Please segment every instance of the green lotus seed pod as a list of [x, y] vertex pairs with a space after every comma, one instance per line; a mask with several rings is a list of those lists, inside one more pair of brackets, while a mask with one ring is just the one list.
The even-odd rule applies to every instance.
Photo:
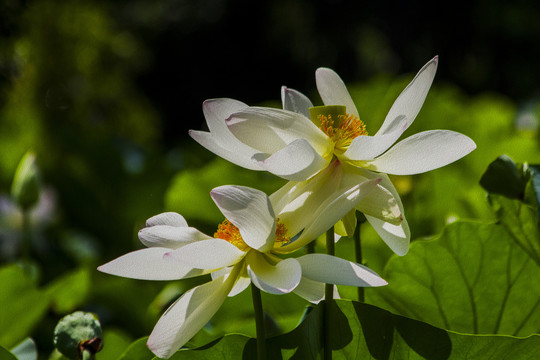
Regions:
[[82, 359], [82, 351], [86, 350], [94, 354], [101, 350], [103, 337], [101, 327], [99, 321], [93, 314], [78, 311], [62, 318], [58, 323], [54, 331], [54, 345], [63, 355], [71, 359]]
[[35, 154], [29, 151], [22, 158], [18, 166], [13, 180], [11, 192], [13, 198], [22, 210], [27, 210], [36, 205], [39, 199], [40, 189], [40, 183], [38, 169], [35, 162]]

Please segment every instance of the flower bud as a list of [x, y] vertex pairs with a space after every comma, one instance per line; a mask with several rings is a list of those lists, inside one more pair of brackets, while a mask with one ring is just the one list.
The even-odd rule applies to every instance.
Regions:
[[40, 189], [40, 183], [38, 169], [35, 162], [35, 153], [28, 151], [23, 157], [18, 166], [13, 180], [11, 192], [13, 198], [18, 205], [25, 211], [36, 205], [39, 199]]
[[97, 353], [102, 348], [103, 340], [102, 330], [99, 321], [93, 314], [78, 311], [62, 318], [58, 323], [54, 331], [54, 345], [62, 354], [70, 359], [81, 359], [83, 351], [88, 351], [93, 354]]

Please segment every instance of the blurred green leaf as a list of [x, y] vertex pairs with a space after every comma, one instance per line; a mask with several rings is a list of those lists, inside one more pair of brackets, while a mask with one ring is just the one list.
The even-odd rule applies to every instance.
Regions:
[[143, 338], [139, 339], [129, 345], [129, 346], [121, 355], [117, 360], [150, 360], [156, 357], [149, 349], [146, 344], [148, 340], [148, 336]]
[[124, 351], [132, 342], [129, 336], [128, 336], [123, 332], [118, 330], [110, 329], [104, 331], [103, 347], [101, 351], [97, 355], [98, 360], [118, 360], [120, 356]]
[[[333, 359], [339, 360], [390, 359], [399, 360], [432, 359], [493, 359], [534, 360], [540, 353], [540, 336], [534, 335], [527, 338], [520, 338], [505, 336], [468, 335], [444, 330], [422, 322], [397, 315], [371, 305], [343, 300], [337, 300], [332, 304], [331, 343]], [[296, 329], [286, 334], [267, 339], [268, 359], [292, 359], [313, 360], [322, 358], [321, 326], [323, 302], [313, 309]], [[199, 348], [190, 350], [184, 349], [175, 353], [171, 358], [175, 360], [190, 359], [256, 359], [256, 340], [240, 335], [228, 335]]]
[[32, 329], [42, 318], [45, 314], [49, 301], [47, 294], [42, 291], [38, 290], [34, 283], [20, 267], [16, 265], [11, 265], [0, 268], [0, 325], [0, 346], [10, 347], [15, 345], [29, 334]]
[[519, 336], [540, 332], [540, 287], [536, 286], [540, 278], [540, 268], [515, 242], [510, 240], [506, 231], [501, 225], [466, 222], [457, 222], [447, 226], [442, 235], [436, 239], [414, 242], [406, 256], [401, 257], [393, 256], [387, 265], [382, 277], [390, 284], [384, 288], [367, 289], [366, 293], [368, 302], [405, 316], [430, 323], [443, 328], [461, 332], [487, 334], [505, 334]]
[[52, 303], [51, 305], [57, 314], [63, 314], [74, 311], [78, 307], [83, 304], [89, 292], [91, 284], [89, 270], [83, 268], [62, 276], [47, 286], [46, 293], [50, 296]]
[[13, 354], [1, 346], [0, 347], [0, 360], [18, 360]]

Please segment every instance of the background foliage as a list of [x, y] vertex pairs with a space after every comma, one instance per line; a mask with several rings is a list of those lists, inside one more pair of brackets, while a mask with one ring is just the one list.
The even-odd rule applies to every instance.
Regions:
[[[444, 329], [445, 338], [476, 350], [489, 348], [492, 337], [480, 346], [477, 338], [456, 333], [530, 336], [538, 333], [540, 287], [538, 283], [539, 246], [535, 176], [505, 160], [503, 168], [480, 181], [489, 164], [504, 153], [518, 163], [540, 164], [538, 127], [540, 70], [534, 61], [540, 48], [540, 3], [531, 1], [428, 4], [420, 2], [405, 5], [344, 1], [295, 1], [169, 0], [157, 2], [139, 0], [97, 1], [7, 0], [0, 5], [0, 278], [0, 325], [0, 347], [10, 349], [31, 335], [43, 360], [52, 352], [52, 330], [60, 317], [78, 309], [97, 313], [105, 329], [105, 345], [98, 359], [135, 358], [134, 353], [150, 358], [136, 339], [147, 336], [165, 307], [182, 292], [207, 278], [163, 283], [121, 279], [96, 272], [96, 266], [142, 246], [135, 235], [147, 218], [164, 210], [182, 212], [191, 224], [210, 234], [222, 219], [207, 193], [212, 187], [232, 183], [253, 186], [270, 193], [284, 183], [268, 174], [249, 172], [215, 158], [187, 136], [187, 129], [204, 128], [201, 101], [215, 97], [233, 97], [252, 105], [279, 106], [279, 87], [284, 84], [306, 93], [318, 104], [313, 71], [322, 65], [335, 69], [347, 83], [369, 133], [375, 133], [395, 98], [425, 62], [438, 53], [441, 66], [420, 115], [404, 136], [428, 129], [450, 129], [469, 135], [479, 146], [473, 153], [454, 164], [426, 174], [392, 178], [402, 197], [415, 242], [406, 258], [394, 257], [367, 224], [361, 229], [366, 263], [391, 283], [387, 288], [367, 291], [367, 302], [382, 309], [373, 310], [375, 316], [408, 317]], [[21, 265], [22, 218], [9, 193], [16, 166], [28, 149], [35, 151], [43, 185], [40, 203], [31, 213], [31, 256]], [[231, 332], [255, 335], [249, 293], [228, 299], [213, 320], [189, 344], [198, 347]], [[294, 331], [308, 305], [295, 295], [262, 297], [274, 336]], [[346, 357], [366, 346], [374, 358], [397, 357], [395, 348], [407, 335], [395, 335], [394, 345], [373, 350], [360, 331], [359, 313], [372, 308], [357, 303], [339, 302], [352, 336], [361, 343], [354, 350], [349, 343], [335, 349]], [[251, 340], [240, 335], [219, 340], [242, 352]], [[353, 248], [350, 239], [341, 239], [337, 247], [338, 254], [346, 258]], [[509, 336], [507, 347], [519, 346], [527, 357], [535, 355], [527, 345], [516, 345]], [[356, 299], [356, 289], [341, 287], [342, 298]], [[515, 181], [516, 193], [502, 193]], [[285, 358], [294, 352], [278, 348]], [[538, 342], [534, 335], [527, 344]]]

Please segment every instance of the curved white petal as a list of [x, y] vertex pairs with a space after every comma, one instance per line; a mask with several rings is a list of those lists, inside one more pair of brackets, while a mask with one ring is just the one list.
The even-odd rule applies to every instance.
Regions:
[[346, 105], [346, 112], [359, 118], [359, 115], [355, 105], [344, 83], [337, 73], [328, 68], [320, 68], [316, 70], [316, 82], [319, 94], [325, 105]]
[[377, 187], [368, 194], [360, 201], [356, 207], [357, 210], [367, 215], [373, 216], [396, 225], [402, 222], [404, 217], [398, 203], [398, 199], [386, 188], [384, 183], [379, 183]]
[[[297, 287], [292, 291], [299, 296], [312, 303], [317, 304], [324, 299], [325, 295], [325, 284], [320, 282], [309, 279], [305, 277], [302, 277], [300, 282]], [[336, 286], [334, 286], [333, 299], [338, 299], [340, 298], [338, 290]]]
[[150, 227], [158, 225], [166, 225], [178, 227], [187, 227], [188, 223], [183, 216], [177, 213], [173, 212], [166, 212], [154, 216], [150, 218], [146, 221], [146, 227]]
[[189, 135], [197, 142], [208, 150], [228, 161], [242, 167], [252, 170], [262, 170], [251, 158], [258, 151], [249, 147], [246, 145], [241, 143], [235, 138], [232, 140], [228, 140], [212, 133], [200, 131], [190, 130]]
[[371, 160], [380, 155], [393, 145], [405, 130], [407, 126], [403, 125], [403, 127], [395, 130], [395, 131], [386, 133], [381, 135], [369, 136], [368, 135], [358, 136], [354, 139], [349, 147], [343, 155], [344, 158], [350, 160]]
[[270, 250], [273, 246], [275, 238], [276, 222], [274, 212], [270, 200], [266, 194], [258, 190], [242, 186], [227, 185], [214, 188], [211, 192], [211, 197], [228, 220], [238, 228], [245, 243], [252, 248], [264, 252]]
[[235, 246], [225, 240], [212, 238], [188, 244], [178, 249], [169, 252], [164, 255], [164, 259], [172, 262], [199, 269], [218, 269], [233, 265], [240, 261], [246, 253], [242, 251]]
[[205, 148], [223, 158], [237, 165], [254, 170], [260, 170], [250, 159], [256, 151], [238, 140], [230, 131], [226, 124], [226, 119], [230, 117], [233, 113], [246, 109], [247, 105], [236, 100], [223, 98], [221, 99], [214, 99], [206, 100], [203, 104], [203, 111], [210, 133], [206, 132], [190, 130], [189, 135]]
[[438, 55], [424, 65], [415, 77], [407, 86], [398, 97], [389, 111], [381, 127], [376, 135], [381, 135], [393, 132], [397, 130], [403, 132], [415, 119], [423, 104], [434, 78], [436, 72], [438, 61]]
[[[249, 276], [245, 267], [243, 267], [238, 276], [236, 282], [231, 290], [227, 296], [232, 297], [242, 292], [251, 284], [251, 280]], [[216, 279], [225, 274], [227, 278], [231, 272], [231, 270], [234, 268], [230, 267], [228, 268], [224, 268], [211, 273], [212, 279]]]
[[358, 204], [359, 201], [377, 186], [381, 179], [375, 179], [363, 182], [363, 183], [347, 189], [340, 189], [323, 203], [313, 212], [309, 221], [305, 219], [298, 219], [299, 222], [308, 224], [297, 240], [287, 245], [275, 249], [274, 251], [282, 253], [290, 252], [300, 248], [316, 238], [327, 230], [336, 223]]
[[295, 112], [303, 115], [309, 119], [310, 117], [309, 110], [313, 105], [309, 98], [303, 94], [293, 89], [282, 86], [281, 90], [281, 94], [283, 109]]
[[387, 286], [387, 282], [370, 269], [362, 265], [333, 256], [325, 254], [309, 254], [298, 258], [297, 259], [302, 268], [302, 275], [307, 278], [316, 281], [339, 285], [345, 285], [363, 287]]
[[275, 175], [291, 181], [302, 181], [307, 179], [314, 175], [326, 167], [330, 160], [326, 160], [316, 152], [307, 140], [303, 139], [296, 139], [285, 147], [271, 155], [265, 154], [256, 154], [253, 159], [258, 161], [259, 166], [264, 169]]
[[327, 135], [322, 132], [310, 119], [298, 113], [286, 110], [271, 108], [251, 107], [231, 115], [226, 122], [231, 132], [243, 143], [263, 153], [273, 154], [281, 149], [296, 139], [306, 139], [319, 154], [323, 155], [331, 151], [331, 142]]
[[197, 276], [207, 273], [208, 272], [200, 269], [194, 269], [191, 267], [176, 263], [163, 260], [163, 255], [171, 250], [167, 248], [152, 247], [131, 252], [98, 267], [98, 270], [105, 273], [128, 278], [147, 280], [174, 280]]
[[295, 258], [290, 258], [280, 261], [274, 265], [269, 263], [265, 255], [251, 250], [246, 259], [248, 266], [248, 272], [252, 282], [260, 289], [271, 294], [281, 294], [288, 293], [294, 290], [300, 281], [302, 275], [300, 265]]
[[375, 217], [365, 214], [366, 218], [377, 233], [393, 252], [400, 256], [404, 255], [408, 252], [410, 240], [410, 230], [407, 222], [405, 218], [403, 220], [400, 224], [395, 225]]
[[189, 243], [211, 238], [211, 237], [192, 227], [182, 227], [166, 225], [155, 225], [150, 227], [144, 228], [139, 231], [138, 236], [141, 242], [148, 247], [166, 247], [171, 249], [175, 249]]
[[374, 160], [366, 162], [366, 166], [370, 169], [385, 173], [399, 175], [409, 175], [421, 173], [441, 167], [451, 163], [463, 157], [475, 149], [476, 145], [471, 139], [464, 135], [450, 130], [434, 130], [423, 132], [413, 135], [398, 143], [385, 153]]
[[226, 281], [224, 276], [204, 284], [196, 287], [188, 291], [167, 309], [154, 328], [148, 340], [147, 344], [151, 351], [161, 358], [168, 358], [194, 336], [212, 317], [217, 311], [223, 303], [232, 287], [233, 279], [228, 279]]

